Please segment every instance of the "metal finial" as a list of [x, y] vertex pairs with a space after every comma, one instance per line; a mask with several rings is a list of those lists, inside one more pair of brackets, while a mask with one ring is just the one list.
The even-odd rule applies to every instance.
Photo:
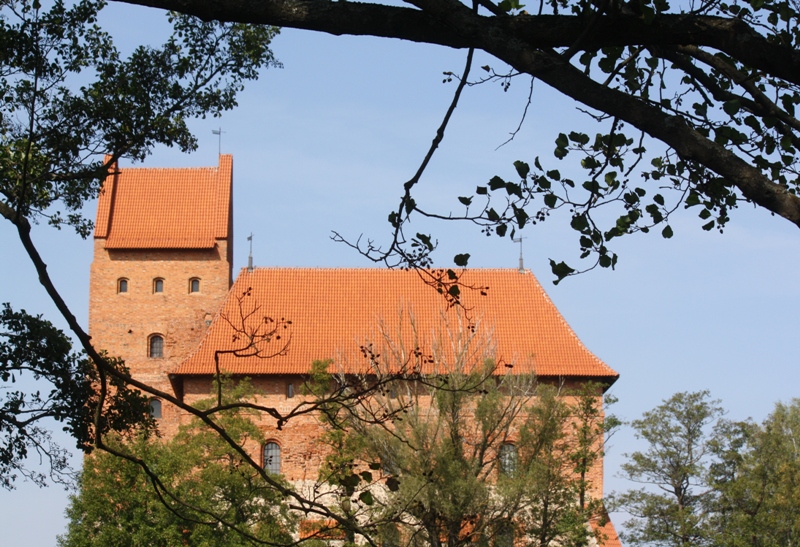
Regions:
[[221, 155], [221, 143], [222, 133], [224, 133], [224, 131], [220, 128], [213, 130], [212, 131], [213, 134], [218, 135], [218, 155], [222, 156]]
[[252, 243], [253, 235], [251, 231], [250, 237], [249, 235], [247, 239], [249, 241], [250, 245], [249, 255], [248, 260], [248, 272], [252, 272], [253, 270], [253, 262], [252, 247]]
[[522, 244], [523, 239], [525, 239], [528, 237], [521, 237], [517, 238], [512, 238], [512, 241], [520, 244], [519, 267], [519, 273], [525, 273], [523, 257]]

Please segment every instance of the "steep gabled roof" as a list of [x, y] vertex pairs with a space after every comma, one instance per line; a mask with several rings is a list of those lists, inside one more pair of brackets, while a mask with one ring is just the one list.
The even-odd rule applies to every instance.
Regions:
[[[303, 374], [309, 371], [312, 361], [358, 354], [359, 347], [380, 337], [379, 324], [392, 334], [401, 328], [408, 334], [411, 315], [422, 346], [429, 346], [435, 337], [442, 338], [442, 316], [452, 323], [460, 311], [456, 308], [447, 309], [444, 298], [421, 280], [417, 272], [379, 269], [321, 269], [259, 268], [250, 272], [242, 270], [219, 315], [215, 318], [198, 350], [172, 373], [180, 375], [204, 375], [214, 373], [214, 352], [246, 347], [247, 341], [240, 331], [251, 329], [266, 316], [276, 320], [286, 319], [293, 323], [286, 329], [281, 329], [282, 338], [263, 346], [264, 354], [275, 353], [287, 340], [289, 344], [284, 353], [266, 359], [219, 354], [221, 369], [231, 374]], [[488, 288], [484, 297], [476, 290], [463, 290], [462, 300], [470, 319], [491, 334], [497, 360], [514, 364], [513, 373], [534, 372], [541, 376], [590, 377], [613, 382], [619, 375], [594, 355], [581, 343], [532, 274], [509, 270], [468, 270], [461, 279], [464, 284]], [[252, 312], [245, 330], [240, 317]]]
[[213, 248], [217, 240], [228, 238], [231, 210], [232, 174], [232, 155], [221, 155], [218, 167], [190, 168], [122, 168], [107, 177], [99, 199], [95, 238], [105, 238], [105, 249], [196, 249]]

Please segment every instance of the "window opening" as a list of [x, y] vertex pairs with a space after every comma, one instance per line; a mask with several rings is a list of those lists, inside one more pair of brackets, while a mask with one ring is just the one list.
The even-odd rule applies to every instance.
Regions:
[[293, 383], [289, 383], [287, 387], [287, 398], [293, 398], [295, 393], [294, 392], [294, 387]]
[[128, 291], [128, 280], [124, 278], [120, 278], [118, 281], [118, 293], [127, 293]]
[[153, 292], [156, 293], [162, 293], [164, 288], [164, 280], [160, 278], [155, 278], [153, 284]]
[[162, 418], [162, 402], [158, 399], [151, 399], [149, 404], [150, 406], [150, 414], [152, 418], [157, 419]]
[[152, 335], [149, 340], [149, 347], [148, 356], [151, 358], [163, 358], [163, 350], [164, 342], [163, 338], [159, 335]]
[[264, 468], [267, 473], [275, 475], [279, 475], [281, 466], [281, 450], [279, 445], [274, 442], [267, 442], [264, 447]]
[[499, 458], [500, 472], [507, 475], [512, 474], [515, 472], [517, 465], [517, 450], [514, 444], [509, 443], [505, 443], [501, 445], [499, 453]]
[[196, 293], [200, 292], [200, 280], [196, 278], [194, 278], [190, 280], [190, 293]]

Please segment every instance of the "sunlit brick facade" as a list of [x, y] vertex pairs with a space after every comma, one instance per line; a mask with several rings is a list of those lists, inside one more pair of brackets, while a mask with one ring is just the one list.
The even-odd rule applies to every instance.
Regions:
[[[242, 271], [232, 280], [232, 198], [233, 164], [231, 156], [221, 156], [218, 167], [177, 169], [124, 168], [107, 177], [98, 207], [90, 292], [90, 334], [96, 347], [123, 358], [134, 377], [189, 403], [210, 396], [217, 358], [221, 370], [236, 377], [251, 377], [259, 403], [286, 413], [300, 401], [300, 387], [314, 360], [330, 359], [343, 372], [362, 372], [359, 348], [387, 334], [428, 349], [446, 340], [442, 324], [464, 324], [464, 309], [469, 316], [467, 322], [491, 334], [493, 357], [512, 367], [500, 367], [504, 373], [521, 374], [534, 373], [543, 381], [574, 387], [591, 379], [610, 386], [618, 374], [585, 348], [531, 273], [514, 270], [473, 270], [464, 274], [463, 308], [448, 308], [442, 296], [411, 272], [376, 269], [324, 269], [260, 268]], [[266, 439], [280, 447], [280, 472], [290, 481], [313, 480], [326, 452], [319, 441], [322, 425], [313, 414], [292, 419], [280, 429], [271, 417], [260, 420]], [[231, 352], [249, 345], [242, 334], [255, 332], [268, 317], [279, 330], [256, 351]], [[167, 438], [189, 417], [167, 403], [161, 406], [160, 429]], [[602, 461], [591, 471], [595, 493], [602, 493]], [[620, 545], [610, 525], [608, 546]], [[263, 447], [253, 446], [254, 455], [261, 459]]]

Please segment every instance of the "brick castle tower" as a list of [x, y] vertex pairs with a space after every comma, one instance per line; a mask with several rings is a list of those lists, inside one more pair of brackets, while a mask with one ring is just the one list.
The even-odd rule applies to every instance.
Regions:
[[[220, 155], [218, 167], [173, 169], [131, 168], [116, 169], [106, 180], [99, 200], [94, 240], [94, 259], [91, 266], [89, 328], [95, 347], [123, 359], [136, 378], [164, 391], [172, 391], [168, 373], [178, 367], [198, 346], [214, 316], [223, 303], [231, 285], [232, 275], [232, 156]], [[164, 425], [177, 425], [178, 417], [166, 406], [163, 411]]]

